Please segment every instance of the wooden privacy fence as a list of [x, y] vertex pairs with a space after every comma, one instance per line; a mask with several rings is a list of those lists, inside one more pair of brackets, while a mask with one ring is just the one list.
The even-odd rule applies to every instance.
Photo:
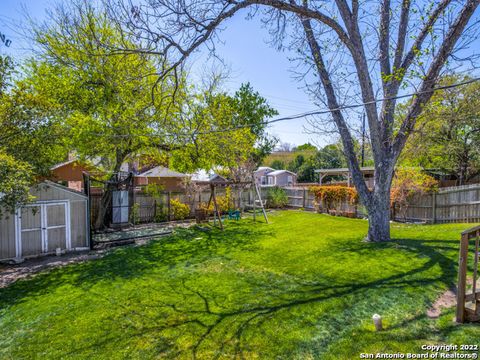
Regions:
[[[392, 220], [399, 221], [434, 223], [473, 222], [480, 222], [480, 184], [456, 187], [442, 188], [436, 193], [420, 195], [414, 195], [408, 202], [408, 206], [402, 209], [397, 206], [392, 207]], [[314, 202], [314, 195], [309, 191], [308, 187], [291, 187], [285, 189], [289, 200], [288, 206], [296, 208], [303, 208], [309, 210], [316, 210]], [[355, 211], [358, 217], [367, 217], [366, 209], [360, 205], [355, 206], [345, 202], [336, 205], [337, 209], [342, 212], [348, 212]]]
[[[436, 193], [432, 194], [416, 195], [411, 198], [406, 208], [401, 209], [397, 206], [393, 207], [391, 214], [393, 220], [400, 221], [434, 223], [465, 222], [480, 222], [480, 184], [457, 187], [442, 188]], [[163, 192], [156, 198], [143, 192], [135, 192], [132, 197], [131, 204], [136, 204], [136, 216], [139, 223], [166, 221], [171, 220], [170, 199], [175, 199], [190, 206], [192, 218], [196, 207], [201, 203], [207, 203], [210, 196], [210, 191], [206, 189], [204, 191], [198, 192], [194, 195], [189, 195], [184, 192]], [[314, 194], [310, 192], [308, 186], [301, 186], [284, 188], [288, 198], [288, 206], [313, 211], [319, 207], [325, 209], [324, 204], [315, 204]], [[367, 217], [367, 211], [362, 205], [353, 205], [345, 201], [334, 205], [336, 213], [353, 214], [357, 217]], [[252, 190], [244, 189], [241, 195], [232, 189], [232, 195], [236, 199], [236, 208], [242, 208], [243, 204], [252, 204]], [[101, 202], [101, 194], [91, 194], [91, 219], [96, 219]], [[260, 188], [262, 198], [266, 199], [268, 187]], [[217, 196], [225, 196], [225, 188], [218, 188]]]
[[[314, 194], [310, 192], [308, 187], [288, 187], [283, 189], [287, 192], [288, 202], [288, 206], [295, 208], [302, 208], [306, 210], [316, 211], [317, 209], [321, 209], [326, 210], [326, 207], [321, 202], [318, 204], [315, 203], [315, 198]], [[351, 213], [355, 215], [355, 217], [366, 217], [366, 211], [362, 205], [353, 205], [346, 201], [340, 202], [334, 205], [336, 213]]]
[[437, 223], [470, 222], [480, 222], [480, 185], [476, 184], [457, 187], [442, 188], [436, 193], [413, 196], [409, 201], [407, 207], [403, 210], [396, 207], [393, 212], [394, 220], [401, 221]]
[[[480, 321], [480, 296], [478, 272], [479, 252], [480, 225], [463, 232], [461, 236], [458, 277], [457, 304], [456, 320], [461, 323], [466, 322], [471, 322]], [[472, 252], [473, 247], [473, 256], [471, 256]]]

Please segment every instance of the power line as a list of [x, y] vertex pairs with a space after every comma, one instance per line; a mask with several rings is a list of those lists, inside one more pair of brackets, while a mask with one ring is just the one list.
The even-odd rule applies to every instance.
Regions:
[[[376, 99], [368, 102], [346, 105], [333, 109], [315, 110], [292, 115], [269, 120], [253, 125], [252, 124], [240, 125], [229, 128], [215, 130], [201, 131], [195, 131], [188, 133], [175, 133], [153, 134], [131, 135], [133, 134], [112, 134], [111, 137], [118, 137], [125, 138], [138, 136], [155, 137], [193, 137], [197, 135], [204, 135], [228, 132], [252, 127], [260, 125], [264, 125], [267, 126], [274, 123], [294, 120], [310, 116], [328, 114], [339, 111], [362, 107], [385, 101], [401, 99], [441, 90], [444, 90], [470, 84], [475, 82], [480, 81], [480, 77], [476, 77], [465, 81], [453, 84], [440, 86], [428, 90], [410, 93], [393, 97], [388, 97]], [[94, 133], [92, 135], [102, 136], [106, 134]]]

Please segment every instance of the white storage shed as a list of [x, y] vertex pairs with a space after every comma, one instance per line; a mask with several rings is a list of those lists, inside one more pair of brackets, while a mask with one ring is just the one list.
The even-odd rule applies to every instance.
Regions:
[[35, 198], [34, 202], [18, 209], [14, 215], [3, 211], [0, 220], [0, 260], [27, 258], [56, 253], [58, 248], [64, 251], [87, 250], [89, 246], [88, 198], [82, 193], [49, 181], [45, 181], [31, 188], [31, 193]]

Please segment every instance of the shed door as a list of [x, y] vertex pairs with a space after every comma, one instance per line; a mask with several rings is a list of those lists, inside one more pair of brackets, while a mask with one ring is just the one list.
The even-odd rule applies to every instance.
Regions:
[[55, 251], [56, 248], [67, 249], [67, 242], [66, 244], [67, 237], [67, 211], [65, 202], [60, 204], [45, 204], [45, 221], [46, 219], [45, 234], [46, 238], [45, 240], [47, 252]]
[[56, 202], [54, 203], [46, 203], [35, 205], [30, 205], [22, 207], [19, 218], [19, 243], [20, 252], [16, 255], [22, 257], [27, 256], [38, 255], [49, 252], [54, 252], [56, 248], [66, 249], [70, 249], [69, 202]]
[[41, 205], [37, 206], [26, 206], [21, 209], [20, 221], [21, 227], [21, 256], [27, 256], [39, 254], [44, 252], [43, 241], [42, 216]]

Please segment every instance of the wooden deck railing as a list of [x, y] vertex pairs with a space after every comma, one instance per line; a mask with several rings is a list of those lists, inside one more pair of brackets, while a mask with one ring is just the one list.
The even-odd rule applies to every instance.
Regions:
[[[477, 226], [464, 231], [461, 235], [458, 277], [457, 304], [456, 320], [461, 323], [466, 322], [471, 322], [480, 321], [480, 291], [477, 286], [478, 276], [479, 250], [480, 226]], [[470, 279], [469, 273], [470, 243], [473, 242], [473, 262], [472, 275]], [[470, 281], [471, 283], [471, 293], [470, 290]]]

